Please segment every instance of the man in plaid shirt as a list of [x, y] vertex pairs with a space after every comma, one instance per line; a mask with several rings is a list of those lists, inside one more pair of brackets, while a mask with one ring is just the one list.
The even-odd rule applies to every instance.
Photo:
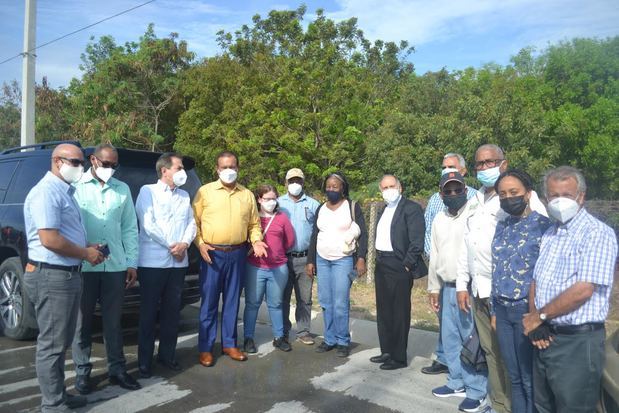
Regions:
[[608, 312], [617, 255], [617, 239], [612, 229], [589, 214], [583, 206], [586, 192], [586, 183], [581, 173], [575, 168], [563, 166], [547, 172], [544, 181], [549, 215], [557, 221], [543, 236], [530, 291], [530, 311], [523, 319], [524, 328], [535, 348], [533, 375], [535, 405], [539, 413], [562, 412], [594, 412], [600, 392], [601, 375], [604, 365], [605, 322]]

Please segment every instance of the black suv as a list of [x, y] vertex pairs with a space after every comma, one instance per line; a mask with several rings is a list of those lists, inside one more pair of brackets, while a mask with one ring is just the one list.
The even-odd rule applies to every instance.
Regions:
[[[15, 339], [28, 339], [35, 336], [37, 329], [33, 305], [23, 289], [22, 277], [27, 259], [27, 243], [23, 212], [23, 205], [28, 192], [45, 174], [50, 168], [53, 148], [61, 143], [71, 143], [81, 146], [78, 142], [47, 142], [39, 144], [9, 149], [0, 153], [0, 226], [1, 230], [0, 245], [0, 326], [6, 336]], [[161, 153], [124, 149], [118, 149], [120, 166], [114, 176], [129, 185], [135, 202], [137, 196], [142, 185], [157, 182], [155, 163]], [[198, 277], [199, 253], [193, 244], [189, 250], [189, 270], [186, 276], [182, 300], [184, 306], [198, 301], [200, 297]], [[190, 158], [184, 158], [184, 165], [187, 171], [188, 179], [183, 188], [193, 197], [200, 186], [200, 180], [193, 169], [195, 162]], [[135, 312], [139, 307], [139, 287], [126, 290], [124, 308], [126, 312]], [[95, 148], [90, 147], [83, 149], [86, 160], [85, 170], [90, 167], [88, 158]]]

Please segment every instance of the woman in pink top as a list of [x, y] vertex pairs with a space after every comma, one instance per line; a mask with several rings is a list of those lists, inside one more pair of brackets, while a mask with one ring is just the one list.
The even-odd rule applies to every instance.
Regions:
[[283, 351], [291, 351], [291, 346], [284, 337], [284, 331], [282, 307], [283, 293], [288, 280], [288, 272], [286, 252], [294, 245], [294, 231], [291, 223], [285, 214], [278, 211], [277, 201], [278, 195], [277, 189], [270, 185], [262, 185], [257, 189], [256, 193], [264, 241], [268, 247], [268, 257], [256, 257], [252, 254], [248, 256], [245, 284], [244, 337], [244, 350], [248, 353], [256, 353], [256, 347], [253, 339], [258, 311], [265, 295], [271, 321], [274, 339], [273, 346]]

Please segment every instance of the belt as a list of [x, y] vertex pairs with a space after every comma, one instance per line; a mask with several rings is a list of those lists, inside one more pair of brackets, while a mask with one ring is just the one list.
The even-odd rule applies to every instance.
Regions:
[[456, 288], [456, 283], [454, 282], [443, 282], [443, 286], [454, 288]]
[[395, 252], [391, 251], [384, 251], [376, 250], [378, 258], [379, 257], [392, 257], [396, 256]]
[[246, 246], [246, 243], [240, 243], [242, 244], [230, 245], [226, 245], [210, 244], [213, 248], [214, 249], [218, 251], [229, 252], [237, 250]]
[[562, 334], [567, 335], [583, 333], [596, 331], [604, 328], [604, 323], [588, 323], [580, 325], [550, 325], [550, 330], [555, 334]]
[[302, 251], [298, 252], [297, 251], [293, 251], [286, 253], [286, 256], [290, 256], [296, 258], [302, 257], [306, 257], [308, 254], [307, 249], [306, 251]]
[[80, 272], [81, 270], [81, 265], [69, 266], [53, 264], [49, 264], [44, 262], [40, 262], [32, 260], [28, 260], [28, 263], [32, 265], [36, 266], [42, 269], [47, 269], [60, 270], [70, 272]]

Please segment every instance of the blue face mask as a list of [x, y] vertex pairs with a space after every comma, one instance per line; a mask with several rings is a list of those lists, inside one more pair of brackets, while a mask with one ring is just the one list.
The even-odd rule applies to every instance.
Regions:
[[477, 178], [484, 187], [489, 188], [493, 187], [501, 173], [500, 170], [500, 165], [495, 167], [491, 168], [477, 172]]

